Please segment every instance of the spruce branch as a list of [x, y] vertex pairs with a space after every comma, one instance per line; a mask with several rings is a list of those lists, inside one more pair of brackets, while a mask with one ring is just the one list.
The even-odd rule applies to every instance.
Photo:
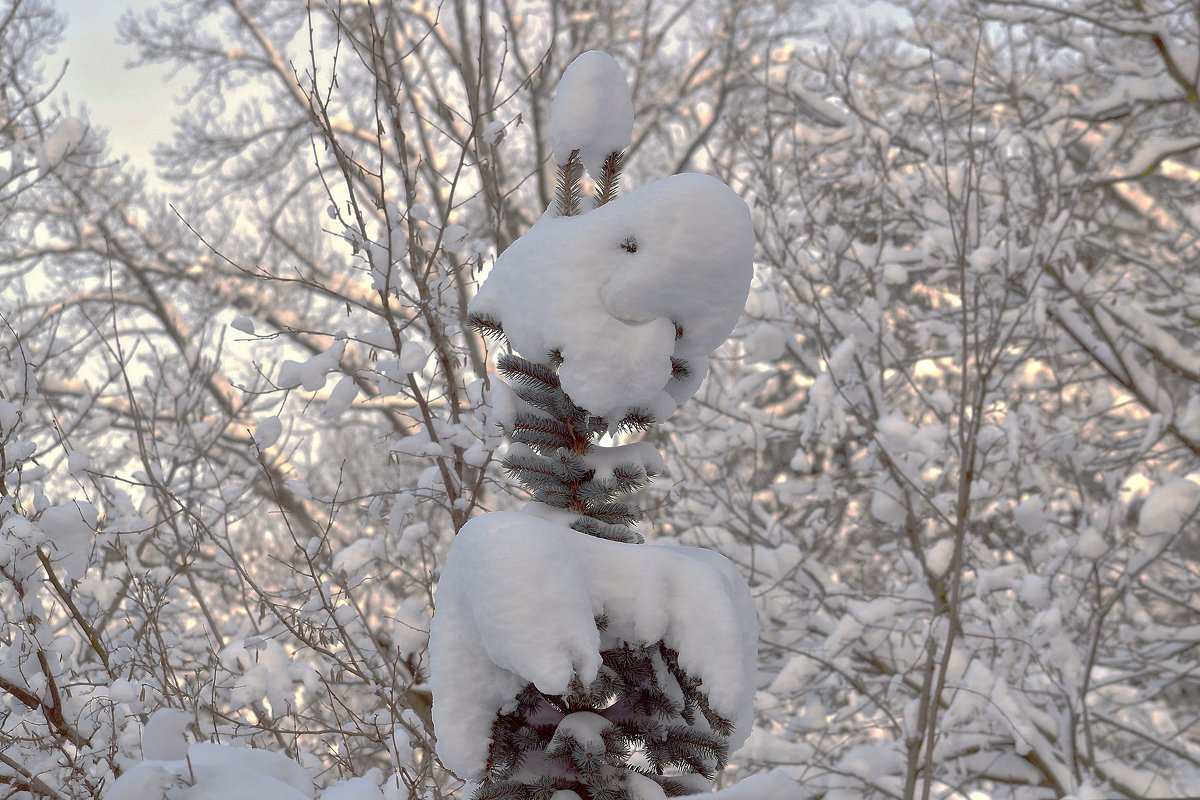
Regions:
[[698, 708], [711, 729], [719, 735], [728, 736], [732, 734], [734, 727], [733, 722], [716, 713], [711, 707], [707, 696], [702, 690], [700, 680], [687, 674], [678, 663], [678, 654], [660, 642], [659, 650], [667, 669], [677, 682], [684, 697]]
[[555, 452], [555, 457], [561, 466], [566, 481], [575, 486], [592, 480], [596, 471], [590, 467], [578, 453], [573, 452], [567, 448], [561, 448]]
[[711, 779], [717, 770], [724, 767], [727, 756], [727, 746], [719, 737], [696, 728], [682, 725], [669, 725], [666, 730], [667, 735], [660, 739], [647, 740], [646, 758], [659, 773], [670, 767], [679, 767]]
[[559, 216], [572, 216], [580, 214], [580, 199], [582, 188], [583, 165], [580, 159], [580, 150], [576, 149], [571, 151], [567, 161], [563, 164], [558, 165], [557, 172], [556, 201], [556, 211]]
[[537, 384], [514, 382], [509, 385], [514, 393], [522, 400], [535, 408], [545, 412], [554, 418], [567, 422], [573, 422], [581, 416], [581, 410], [576, 409], [562, 390], [553, 390]]
[[606, 787], [601, 787], [594, 790], [590, 796], [593, 800], [634, 800], [626, 790], [623, 784]]
[[612, 152], [606, 157], [602, 165], [600, 176], [596, 176], [596, 183], [594, 195], [595, 206], [599, 207], [615, 199], [619, 189], [621, 170], [624, 164], [625, 150]]
[[608, 490], [606, 483], [593, 480], [581, 484], [578, 488], [578, 494], [581, 501], [589, 508], [608, 502], [613, 498], [613, 493]]
[[632, 409], [618, 422], [617, 431], [623, 433], [628, 433], [639, 432], [647, 430], [658, 422], [651, 413], [644, 409]]
[[537, 363], [513, 354], [506, 354], [497, 359], [497, 366], [502, 375], [508, 379], [518, 381], [528, 385], [539, 385], [549, 389], [560, 389], [561, 385], [558, 376], [553, 369], [546, 365]]
[[570, 507], [574, 499], [574, 495], [568, 488], [552, 486], [532, 490], [533, 498], [535, 501], [546, 505], [558, 508]]
[[559, 461], [541, 457], [533, 452], [522, 451], [518, 452], [510, 452], [505, 455], [501, 462], [503, 469], [530, 489], [530, 482], [535, 486], [541, 486], [547, 483], [564, 484], [568, 474]]
[[636, 491], [646, 486], [652, 476], [642, 465], [629, 463], [627, 464], [619, 464], [613, 468], [612, 476], [609, 482], [610, 491], [613, 495], [628, 494]]
[[644, 542], [644, 537], [628, 526], [605, 523], [587, 516], [579, 516], [571, 526], [573, 530], [607, 540], [625, 543], [640, 544]]
[[681, 380], [689, 378], [692, 374], [690, 364], [685, 360], [672, 356], [670, 360], [672, 368], [671, 377], [672, 380]]
[[468, 316], [467, 323], [470, 328], [482, 336], [500, 341], [507, 341], [501, 322], [497, 319], [489, 315], [476, 313]]
[[526, 444], [541, 455], [551, 455], [561, 448], [570, 448], [573, 442], [569, 428], [558, 420], [519, 413], [514, 421], [510, 437], [514, 442]]
[[633, 525], [642, 518], [641, 510], [631, 505], [615, 502], [610, 502], [588, 510], [588, 516], [603, 522], [615, 525]]
[[[709, 778], [725, 763], [732, 723], [713, 712], [699, 680], [684, 671], [664, 638], [656, 642], [621, 641], [630, 633], [624, 620], [617, 630], [602, 612], [595, 618], [605, 646], [596, 678], [586, 684], [576, 675], [560, 696], [542, 693], [529, 683], [518, 697], [517, 709], [496, 715], [486, 774], [472, 800], [549, 800], [563, 790], [591, 800], [631, 800], [641, 794], [634, 772], [656, 782], [668, 798], [702, 790], [699, 777]], [[562, 349], [552, 348], [534, 361], [513, 353], [498, 356], [496, 369], [521, 402], [505, 430], [513, 446], [501, 461], [504, 470], [539, 503], [568, 512], [573, 531], [617, 543], [640, 543], [644, 540], [635, 527], [643, 512], [626, 499], [647, 485], [656, 473], [635, 461], [617, 461], [619, 452], [600, 443], [606, 434], [644, 432], [659, 422], [648, 408], [633, 407], [604, 418], [576, 404], [563, 388], [559, 372], [564, 363]], [[556, 165], [555, 215], [575, 216], [616, 200], [627, 151], [615, 150], [604, 157], [588, 203], [580, 148]], [[582, 712], [598, 713], [610, 723], [601, 727], [600, 743], [561, 724], [565, 716]], [[645, 259], [650, 241], [640, 242], [631, 229], [617, 235], [618, 245], [628, 256]], [[500, 320], [479, 314], [468, 321], [480, 334], [507, 341]], [[670, 380], [687, 381], [704, 365], [672, 357]], [[684, 337], [683, 326], [673, 321], [676, 341]]]

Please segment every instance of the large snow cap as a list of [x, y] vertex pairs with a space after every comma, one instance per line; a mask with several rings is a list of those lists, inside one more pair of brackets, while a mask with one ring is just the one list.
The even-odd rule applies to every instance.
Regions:
[[[524, 358], [543, 363], [551, 352], [558, 349], [565, 360], [559, 372], [563, 387], [574, 402], [597, 415], [611, 418], [630, 408], [645, 408], [666, 415], [695, 392], [706, 369], [706, 357], [728, 337], [745, 304], [752, 275], [754, 232], [749, 212], [743, 200], [720, 180], [700, 174], [682, 174], [664, 178], [580, 216], [544, 217], [500, 256], [470, 306], [471, 313], [500, 321], [510, 343]], [[671, 356], [685, 360], [692, 374], [690, 380], [672, 380]], [[675, 338], [678, 323], [683, 337]]]
[[633, 123], [633, 108], [629, 90], [623, 71], [610, 55], [598, 51], [588, 51], [577, 57], [566, 69], [557, 87], [550, 111], [549, 137], [556, 163], [564, 165], [573, 150], [579, 150], [583, 165], [593, 178], [598, 178], [605, 158], [611, 153], [624, 150], [631, 142]]
[[456, 537], [443, 569], [435, 597], [436, 612], [430, 632], [431, 686], [439, 755], [445, 765], [465, 779], [479, 778], [485, 771], [492, 724], [497, 711], [512, 711], [517, 694], [530, 682], [545, 694], [565, 694], [573, 674], [585, 682], [594, 681], [601, 665], [601, 635], [594, 618], [607, 614], [606, 638], [648, 644], [663, 640], [678, 653], [680, 666], [700, 680], [715, 712], [736, 722], [730, 750], [739, 748], [752, 729], [757, 625], [754, 601], [740, 572], [723, 556], [701, 548], [625, 544], [599, 539], [521, 512], [494, 512], [470, 521]]

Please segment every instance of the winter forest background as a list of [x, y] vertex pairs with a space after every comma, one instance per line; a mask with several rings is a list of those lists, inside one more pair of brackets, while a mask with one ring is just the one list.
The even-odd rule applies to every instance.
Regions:
[[735, 563], [753, 591], [760, 626], [754, 729], [719, 784], [782, 766], [805, 798], [1164, 798], [1200, 794], [1200, 10], [1184, 0], [936, 0], [855, 8], [737, 0], [338, 2], [178, 1], [125, 17], [120, 32], [145, 62], [178, 69], [188, 88], [171, 141], [156, 152], [156, 182], [113, 153], [83, 107], [48, 99], [69, 53], [54, 49], [62, 23], [46, 0], [4, 0], [0, 23], [0, 798], [114, 797], [113, 781], [143, 760], [178, 759], [188, 740], [218, 743], [204, 756], [235, 781], [219, 797], [261, 797], [264, 774], [330, 800], [460, 797], [462, 785], [433, 752], [427, 645], [434, 587], [455, 532], [481, 512], [519, 508], [528, 496], [497, 464], [503, 446], [492, 407], [495, 348], [466, 326], [466, 306], [490, 266], [554, 200], [546, 115], [563, 68], [587, 49], [612, 53], [627, 75], [636, 114], [623, 188], [685, 170], [718, 176], [749, 204], [757, 239], [750, 302], [696, 397], [648, 435], [666, 462], [640, 499], [647, 539], [712, 548]]

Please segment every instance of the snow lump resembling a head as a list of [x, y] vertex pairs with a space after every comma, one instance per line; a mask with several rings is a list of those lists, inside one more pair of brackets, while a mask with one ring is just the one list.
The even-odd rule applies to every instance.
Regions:
[[543, 363], [554, 353], [563, 358], [559, 373], [564, 390], [574, 402], [594, 414], [613, 420], [634, 407], [650, 411], [656, 419], [665, 419], [677, 405], [694, 394], [706, 371], [706, 357], [726, 339], [744, 307], [751, 279], [754, 238], [749, 212], [743, 200], [718, 179], [698, 174], [681, 174], [662, 179], [581, 216], [544, 218], [500, 256], [470, 307], [471, 314], [499, 321], [511, 345], [525, 358]]

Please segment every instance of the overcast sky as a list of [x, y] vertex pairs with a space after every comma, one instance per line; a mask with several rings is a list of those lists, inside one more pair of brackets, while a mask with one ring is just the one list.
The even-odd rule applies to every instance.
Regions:
[[185, 87], [183, 79], [167, 83], [167, 70], [161, 65], [126, 68], [135, 56], [134, 48], [116, 44], [117, 22], [123, 11], [153, 6], [152, 0], [58, 0], [57, 9], [68, 18], [62, 48], [46, 66], [48, 74], [60, 67], [64, 59], [68, 61], [66, 72], [58, 90], [58, 99], [69, 100], [72, 113], [85, 106], [92, 124], [108, 130], [108, 141], [115, 157], [126, 156], [141, 169], [153, 170], [152, 147], [170, 138], [174, 99]]

